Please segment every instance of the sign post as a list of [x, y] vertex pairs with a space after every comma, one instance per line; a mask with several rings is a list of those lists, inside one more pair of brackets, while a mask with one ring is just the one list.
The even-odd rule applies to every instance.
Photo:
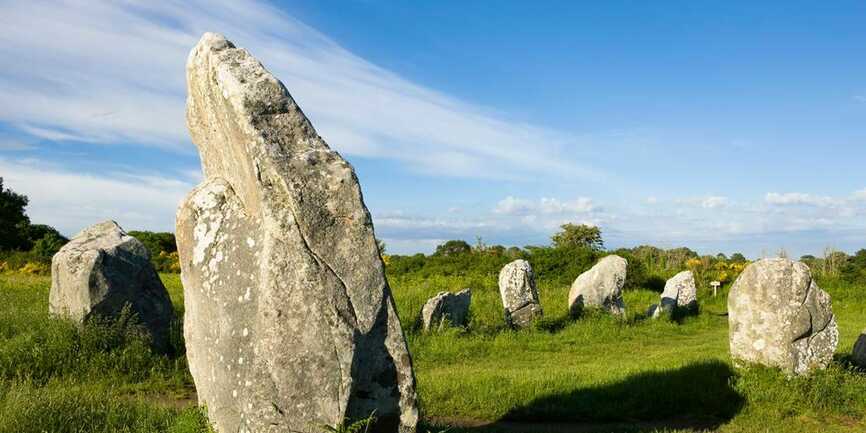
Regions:
[[713, 297], [716, 297], [717, 295], [718, 288], [720, 287], [721, 283], [718, 281], [713, 281], [709, 283], [711, 284], [710, 285], [713, 289]]

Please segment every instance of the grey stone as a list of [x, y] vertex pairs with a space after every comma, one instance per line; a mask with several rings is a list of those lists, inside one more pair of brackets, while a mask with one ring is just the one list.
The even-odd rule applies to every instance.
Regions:
[[500, 293], [504, 309], [505, 320], [509, 327], [526, 327], [538, 318], [542, 317], [543, 311], [540, 305], [533, 271], [528, 261], [519, 259], [504, 266], [499, 275], [498, 281]]
[[651, 307], [648, 315], [654, 318], [657, 318], [665, 314], [669, 315], [678, 310], [685, 312], [694, 312], [697, 308], [697, 290], [693, 273], [690, 271], [683, 271], [668, 280], [660, 297], [660, 303]]
[[168, 293], [150, 261], [150, 253], [142, 243], [128, 234], [113, 221], [106, 221], [89, 227], [73, 237], [52, 259], [52, 283], [49, 295], [49, 312], [81, 323], [95, 316], [116, 319], [126, 307], [136, 315], [139, 323], [149, 335], [154, 346], [160, 350], [168, 349], [170, 332], [175, 315]]
[[805, 374], [816, 368], [825, 368], [831, 361], [838, 343], [839, 334], [829, 295], [816, 284], [807, 265], [782, 258], [760, 260], [748, 266], [733, 284], [728, 299], [729, 328], [731, 357], [739, 364], [746, 362], [780, 368], [790, 374]]
[[610, 255], [603, 258], [589, 270], [580, 275], [573, 283], [570, 290], [568, 300], [570, 311], [574, 314], [578, 314], [587, 307], [603, 309], [617, 315], [625, 314], [625, 307], [622, 295], [622, 291], [627, 275], [627, 260], [616, 255]]
[[419, 418], [412, 364], [376, 243], [372, 222], [353, 168], [321, 138], [282, 84], [245, 50], [237, 48], [219, 34], [206, 33], [192, 51], [187, 62], [187, 124], [201, 157], [205, 180], [190, 193], [177, 210], [177, 234], [186, 307], [184, 328], [188, 361], [201, 404], [206, 405], [210, 421], [219, 433], [256, 432], [319, 432], [322, 426], [374, 416], [379, 420], [372, 431], [412, 432]]
[[455, 294], [448, 292], [441, 292], [426, 302], [422, 309], [421, 314], [422, 329], [427, 332], [432, 328], [441, 328], [446, 322], [452, 326], [463, 327], [468, 326], [469, 314], [469, 310], [471, 302], [471, 289], [465, 289]]
[[859, 337], [854, 346], [852, 355], [855, 363], [861, 367], [866, 368], [866, 330], [864, 330]]

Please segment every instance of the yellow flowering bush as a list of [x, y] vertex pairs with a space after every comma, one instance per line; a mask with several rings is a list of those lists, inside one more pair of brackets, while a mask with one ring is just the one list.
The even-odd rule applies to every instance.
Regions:
[[151, 258], [155, 268], [159, 272], [164, 272], [179, 273], [180, 269], [179, 256], [177, 252], [171, 252], [161, 251], [155, 256]]
[[47, 264], [43, 263], [35, 262], [27, 262], [24, 266], [19, 269], [18, 268], [18, 272], [29, 275], [45, 275], [50, 274], [50, 268]]

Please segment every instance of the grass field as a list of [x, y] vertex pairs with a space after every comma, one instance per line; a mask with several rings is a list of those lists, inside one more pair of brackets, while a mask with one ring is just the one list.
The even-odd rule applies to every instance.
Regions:
[[[425, 424], [420, 431], [489, 432], [583, 431], [866, 432], [866, 373], [849, 366], [847, 357], [857, 336], [866, 323], [866, 288], [827, 282], [821, 285], [831, 293], [842, 336], [834, 366], [810, 377], [790, 379], [772, 369], [733, 370], [728, 356], [724, 293], [714, 300], [703, 293], [701, 314], [674, 322], [645, 320], [642, 313], [659, 295], [649, 291], [627, 291], [628, 316], [624, 321], [596, 313], [574, 321], [566, 316], [567, 287], [539, 285], [545, 319], [534, 329], [515, 331], [504, 329], [495, 278], [434, 277], [390, 279], [414, 360]], [[48, 277], [0, 275], [0, 433], [59, 432], [207, 432], [205, 417], [194, 406], [194, 391], [180, 346], [175, 356], [154, 356], [124, 323], [102, 324], [79, 328], [47, 316]], [[425, 300], [441, 290], [458, 290], [465, 287], [473, 288], [472, 321], [468, 329], [421, 335], [412, 324]], [[182, 312], [182, 292], [177, 274], [162, 275], [178, 311]]]

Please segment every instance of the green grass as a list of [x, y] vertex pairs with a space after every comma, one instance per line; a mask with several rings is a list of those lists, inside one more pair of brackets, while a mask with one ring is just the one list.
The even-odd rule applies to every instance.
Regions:
[[[147, 342], [129, 321], [96, 323], [80, 326], [50, 317], [47, 311], [48, 289], [51, 283], [47, 277], [4, 275], [0, 277], [0, 433], [60, 432], [207, 432], [205, 418], [196, 408], [175, 409], [164, 401], [187, 399], [193, 385], [184, 358], [178, 328], [175, 354], [166, 356], [152, 352]], [[174, 298], [180, 291], [179, 279], [175, 276], [165, 276]]]
[[566, 302], [568, 287], [540, 284], [539, 291], [546, 318], [535, 329], [516, 331], [505, 329], [495, 279], [454, 277], [425, 279], [391, 278], [400, 316], [409, 325], [426, 299], [441, 290], [473, 289], [472, 320], [468, 330], [453, 330], [437, 334], [423, 334], [414, 329], [408, 334], [425, 418], [437, 425], [494, 423], [480, 430], [496, 431], [496, 426], [529, 423], [526, 428], [541, 428], [539, 422], [579, 423], [588, 429], [596, 425], [602, 431], [651, 431], [677, 427], [688, 431], [710, 429], [725, 432], [771, 432], [866, 431], [866, 375], [849, 366], [846, 359], [858, 334], [866, 324], [866, 288], [834, 283], [824, 284], [832, 296], [841, 334], [837, 360], [831, 368], [807, 378], [790, 379], [773, 369], [754, 368], [737, 372], [730, 364], [725, 289], [715, 298], [703, 290], [701, 314], [676, 321], [648, 321], [643, 314], [659, 295], [646, 289], [624, 293], [629, 315], [623, 320], [597, 313], [577, 320], [568, 319]]
[[[676, 321], [648, 321], [642, 313], [658, 299], [658, 294], [647, 290], [625, 292], [628, 314], [624, 320], [593, 312], [576, 321], [567, 316], [567, 286], [540, 283], [539, 290], [546, 317], [533, 328], [519, 331], [504, 328], [495, 277], [391, 278], [392, 286], [417, 371], [418, 389], [425, 423], [421, 431], [682, 431], [683, 432], [866, 432], [866, 373], [852, 368], [847, 361], [856, 336], [866, 326], [866, 287], [825, 282], [821, 285], [833, 295], [833, 304], [842, 335], [836, 362], [828, 369], [806, 378], [789, 378], [771, 368], [733, 369], [728, 355], [725, 291], [714, 299], [701, 291], [701, 314]], [[205, 416], [192, 406], [193, 392], [178, 334], [175, 355], [154, 354], [128, 323], [104, 323], [79, 327], [47, 315], [48, 277], [0, 275], [0, 432], [207, 432]], [[440, 290], [473, 289], [472, 320], [468, 328], [425, 334], [412, 327], [423, 303]], [[175, 306], [182, 315], [182, 289], [178, 275], [162, 275]], [[561, 430], [549, 423], [565, 423]]]

